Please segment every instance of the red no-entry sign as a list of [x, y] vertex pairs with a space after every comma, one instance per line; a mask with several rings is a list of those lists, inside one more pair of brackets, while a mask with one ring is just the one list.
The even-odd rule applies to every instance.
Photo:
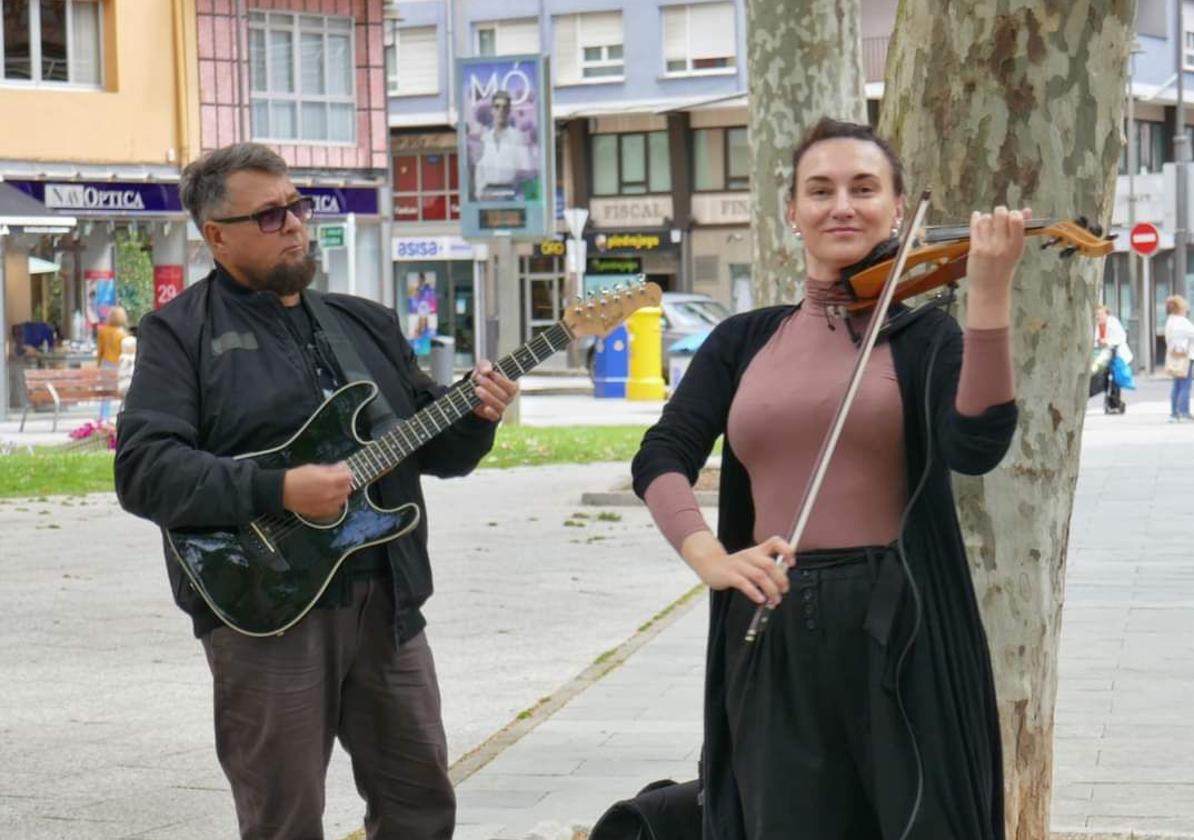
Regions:
[[1142, 257], [1148, 257], [1155, 253], [1159, 247], [1160, 237], [1157, 227], [1151, 223], [1143, 222], [1135, 225], [1130, 231], [1129, 242], [1131, 249]]

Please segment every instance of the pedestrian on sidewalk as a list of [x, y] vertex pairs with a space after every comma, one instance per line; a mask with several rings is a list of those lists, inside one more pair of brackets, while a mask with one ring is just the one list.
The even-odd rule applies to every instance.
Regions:
[[1165, 302], [1167, 317], [1164, 334], [1166, 343], [1165, 371], [1173, 379], [1171, 389], [1171, 411], [1169, 422], [1187, 422], [1191, 420], [1190, 408], [1191, 376], [1192, 371], [1191, 350], [1194, 346], [1194, 324], [1188, 319], [1189, 304], [1182, 295], [1171, 295]]
[[[875, 349], [804, 537], [795, 549], [786, 542], [816, 457], [852, 369], [869, 315], [845, 315], [841, 272], [891, 242], [905, 212], [903, 169], [890, 145], [866, 126], [822, 119], [795, 150], [787, 220], [804, 245], [807, 263], [804, 303], [738, 314], [713, 329], [633, 461], [634, 489], [644, 498], [664, 535], [713, 592], [706, 669], [703, 781], [704, 837], [727, 840], [797, 837], [814, 840], [998, 840], [1004, 836], [1000, 733], [991, 665], [950, 487], [950, 470], [979, 475], [998, 465], [1017, 425], [1010, 345], [1010, 293], [1030, 212], [1001, 208], [972, 215], [966, 329], [936, 308], [908, 322]], [[717, 537], [704, 521], [691, 488], [717, 437], [724, 433]], [[757, 606], [779, 605], [765, 633], [748, 645], [743, 638]]]
[[[180, 196], [217, 262], [212, 273], [139, 322], [139, 355], [121, 418], [115, 473], [118, 496], [124, 508], [167, 529], [241, 526], [288, 511], [317, 522], [340, 518], [357, 479], [346, 464], [305, 463], [288, 469], [265, 469], [238, 454], [267, 451], [290, 440], [333, 392], [347, 385], [344, 367], [361, 364], [397, 416], [408, 417], [446, 393], [421, 372], [393, 310], [354, 295], [315, 295], [308, 289], [317, 267], [307, 245], [313, 201], [297, 192], [282, 158], [265, 145], [243, 142], [216, 150], [189, 165], [181, 175]], [[456, 813], [436, 674], [420, 608], [432, 591], [425, 519], [402, 539], [371, 544], [345, 558], [308, 614], [280, 635], [249, 636], [222, 624], [167, 549], [166, 563], [175, 601], [191, 618], [213, 675], [216, 753], [232, 788], [241, 835], [256, 840], [322, 837], [325, 775], [337, 737], [350, 755], [357, 786], [366, 803], [364, 822], [368, 838], [451, 838]], [[423, 506], [420, 475], [457, 476], [470, 472], [493, 444], [495, 426], [517, 387], [482, 360], [472, 374], [480, 404], [371, 486], [376, 503], [390, 510], [410, 501]], [[349, 343], [358, 359], [342, 362]], [[244, 592], [246, 604], [260, 593]]]

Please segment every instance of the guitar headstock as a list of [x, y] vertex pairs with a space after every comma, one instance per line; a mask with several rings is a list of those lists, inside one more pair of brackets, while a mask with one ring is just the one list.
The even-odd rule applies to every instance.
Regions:
[[589, 336], [603, 336], [638, 309], [660, 305], [662, 290], [657, 284], [650, 282], [638, 282], [625, 287], [616, 287], [599, 295], [590, 296], [568, 306], [561, 319], [574, 337]]
[[1111, 253], [1114, 249], [1112, 236], [1104, 236], [1101, 227], [1088, 224], [1086, 217], [1079, 217], [1073, 220], [1052, 221], [1040, 228], [1032, 231], [1033, 234], [1053, 237], [1041, 247], [1065, 243], [1061, 256], [1069, 256], [1076, 252], [1089, 257], [1101, 257]]

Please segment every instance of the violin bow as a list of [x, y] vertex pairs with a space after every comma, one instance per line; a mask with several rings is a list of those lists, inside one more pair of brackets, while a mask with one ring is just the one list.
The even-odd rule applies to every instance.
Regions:
[[[925, 190], [921, 194], [914, 216], [903, 232], [899, 248], [862, 342], [849, 383], [822, 445], [788, 538], [789, 545], [796, 547], [804, 532], [849, 412], [859, 389], [866, 365], [876, 344], [913, 242], [927, 212], [931, 191]], [[746, 643], [753, 643], [765, 628], [774, 608], [768, 603], [757, 607], [745, 637]], [[776, 555], [773, 559], [777, 567], [783, 565], [782, 555]]]

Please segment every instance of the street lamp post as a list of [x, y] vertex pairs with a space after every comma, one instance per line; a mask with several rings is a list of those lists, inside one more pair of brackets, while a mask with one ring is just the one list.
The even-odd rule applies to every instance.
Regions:
[[[1174, 2], [1175, 12], [1175, 33], [1176, 85], [1177, 99], [1176, 104], [1174, 148], [1176, 185], [1175, 193], [1174, 268], [1172, 289], [1174, 293], [1187, 286], [1187, 215], [1188, 211], [1187, 178], [1187, 162], [1189, 158], [1188, 138], [1185, 124], [1184, 109], [1184, 65], [1185, 31], [1183, 23], [1183, 1]], [[1148, 337], [1149, 358], [1151, 361], [1155, 337], [1152, 333]], [[1149, 307], [1150, 324], [1155, 305], [1152, 299], [1142, 302]]]

